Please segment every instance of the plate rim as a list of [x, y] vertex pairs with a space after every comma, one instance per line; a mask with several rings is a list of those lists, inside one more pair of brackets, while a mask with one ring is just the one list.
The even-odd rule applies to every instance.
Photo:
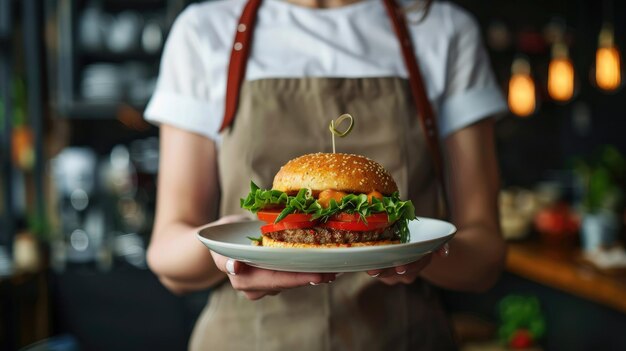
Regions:
[[202, 242], [216, 243], [217, 246], [221, 246], [232, 249], [239, 249], [244, 248], [248, 250], [260, 252], [302, 252], [306, 251], [320, 253], [344, 252], [348, 250], [356, 252], [361, 251], [383, 251], [387, 250], [391, 247], [396, 248], [407, 248], [411, 246], [420, 245], [438, 241], [444, 243], [448, 241], [457, 233], [458, 229], [453, 223], [438, 218], [422, 217], [416, 217], [418, 221], [423, 220], [441, 222], [451, 226], [449, 232], [441, 237], [422, 241], [385, 245], [349, 247], [317, 248], [294, 248], [272, 247], [268, 247], [231, 243], [210, 239], [202, 236], [201, 232], [210, 228], [227, 226], [235, 224], [240, 224], [257, 222], [262, 223], [264, 222], [256, 220], [235, 222], [216, 225], [207, 224], [199, 228], [196, 233], [196, 237]]

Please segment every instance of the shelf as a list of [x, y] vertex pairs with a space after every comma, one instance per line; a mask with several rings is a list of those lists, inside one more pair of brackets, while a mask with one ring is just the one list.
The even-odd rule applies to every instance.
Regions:
[[507, 270], [522, 277], [539, 283], [604, 305], [626, 313], [626, 275], [603, 273], [584, 263], [580, 259], [580, 250], [572, 246], [557, 246], [536, 241], [528, 242], [510, 242], [507, 261]]
[[151, 10], [157, 7], [162, 7], [168, 5], [166, 4], [172, 0], [134, 0], [130, 1], [126, 0], [106, 0], [101, 4], [109, 10], [116, 11], [121, 11], [125, 10], [129, 8], [136, 9], [140, 9]]
[[115, 119], [118, 115], [119, 112], [122, 107], [131, 107], [137, 110], [142, 111], [145, 107], [146, 103], [129, 103], [121, 101], [102, 102], [80, 101], [76, 101], [66, 106], [60, 106], [59, 110], [64, 117], [84, 119]]
[[120, 63], [132, 61], [140, 61], [147, 65], [155, 64], [160, 60], [161, 52], [149, 53], [139, 50], [128, 51], [119, 53], [107, 50], [82, 50], [77, 54], [84, 59], [95, 62], [113, 62]]
[[[55, 20], [58, 42], [49, 47], [50, 78], [49, 83], [54, 92], [55, 99], [53, 108], [63, 117], [85, 119], [112, 119], [119, 116], [120, 108], [129, 106], [141, 112], [148, 101], [134, 101], [130, 97], [145, 97], [143, 91], [148, 88], [157, 73], [162, 50], [153, 53], [144, 51], [138, 43], [131, 49], [121, 52], [110, 51], [106, 46], [90, 47], [82, 46], [77, 34], [80, 29], [81, 14], [89, 4], [84, 2], [76, 2], [64, 1], [48, 8], [51, 13], [45, 16]], [[144, 18], [156, 17], [163, 20], [162, 31], [165, 38], [172, 20], [188, 1], [172, 0], [104, 0], [98, 10], [108, 16], [117, 14], [121, 11], [132, 10]], [[81, 95], [81, 89], [91, 64], [111, 64], [120, 69], [119, 73], [123, 78], [119, 88], [122, 92], [120, 101], [102, 102], [87, 101]], [[136, 88], [143, 92], [138, 96], [131, 92]], [[87, 82], [95, 84], [97, 79], [92, 76], [93, 80]], [[134, 83], [146, 83], [146, 87]], [[133, 83], [126, 82], [126, 78], [131, 79]], [[104, 42], [103, 37], [97, 42]]]

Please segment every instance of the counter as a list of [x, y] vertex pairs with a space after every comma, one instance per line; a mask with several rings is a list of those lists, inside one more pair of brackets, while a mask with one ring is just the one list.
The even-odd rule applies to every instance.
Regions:
[[620, 311], [626, 314], [626, 274], [613, 274], [602, 272], [587, 264], [581, 258], [580, 250], [572, 245], [559, 246], [538, 241], [527, 241], [523, 242], [510, 242], [506, 268], [509, 272], [530, 280], [604, 305]]

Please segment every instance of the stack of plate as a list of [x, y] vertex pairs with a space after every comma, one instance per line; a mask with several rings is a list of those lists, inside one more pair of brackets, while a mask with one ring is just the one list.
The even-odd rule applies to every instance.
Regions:
[[122, 74], [117, 66], [112, 64], [93, 64], [86, 67], [83, 72], [80, 90], [82, 97], [88, 100], [107, 101], [116, 100], [120, 100], [124, 94]]

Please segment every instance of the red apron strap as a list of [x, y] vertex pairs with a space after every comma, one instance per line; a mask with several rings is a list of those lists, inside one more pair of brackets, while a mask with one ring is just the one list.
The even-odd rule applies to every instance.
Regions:
[[432, 107], [426, 93], [418, 63], [406, 22], [405, 15], [401, 13], [401, 9], [397, 5], [396, 0], [383, 0], [385, 7], [392, 22], [393, 27], [399, 41], [403, 57], [409, 76], [409, 81], [415, 103], [417, 108], [419, 121], [426, 138], [427, 144], [434, 163], [434, 168], [442, 190], [445, 209], [449, 213], [449, 209], [443, 172], [443, 161], [439, 144], [439, 138], [437, 125]]
[[240, 88], [245, 76], [247, 61], [252, 43], [252, 37], [256, 16], [262, 0], [249, 0], [245, 6], [239, 21], [237, 28], [229, 62], [224, 117], [219, 131], [221, 132], [231, 124], [236, 114], [239, 98]]

